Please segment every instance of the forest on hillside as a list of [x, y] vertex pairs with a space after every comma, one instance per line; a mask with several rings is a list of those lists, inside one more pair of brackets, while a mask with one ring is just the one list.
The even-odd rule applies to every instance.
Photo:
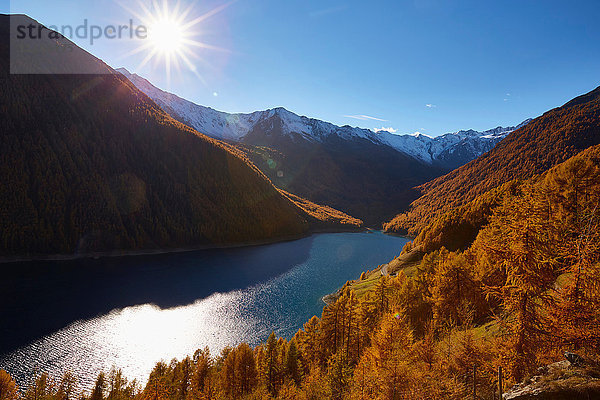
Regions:
[[433, 220], [473, 200], [477, 197], [505, 183], [515, 179], [526, 179], [543, 172], [593, 145], [600, 144], [600, 87], [592, 91], [576, 98], [562, 106], [549, 111], [512, 133], [489, 152], [475, 160], [443, 176], [418, 187], [421, 196], [412, 203], [408, 211], [400, 214], [384, 225], [384, 229], [389, 232], [406, 233], [416, 236]]
[[[494, 397], [498, 366], [505, 371], [505, 388], [526, 378], [539, 367], [560, 359], [565, 350], [575, 351], [593, 364], [600, 358], [600, 167], [600, 146], [595, 146], [540, 175], [520, 182], [509, 190], [501, 190], [489, 205], [489, 220], [480, 227], [475, 239], [465, 250], [449, 251], [444, 246], [428, 253], [411, 273], [401, 271], [395, 276], [383, 276], [368, 290], [360, 294], [352, 289], [352, 281], [345, 285], [336, 301], [324, 308], [321, 317], [313, 317], [289, 340], [270, 335], [264, 344], [252, 348], [245, 344], [226, 348], [216, 356], [203, 349], [184, 359], [158, 363], [143, 386], [136, 382], [128, 382], [119, 370], [99, 375], [92, 393], [82, 394], [77, 387], [77, 376], [69, 373], [61, 378], [42, 374], [25, 392], [19, 392], [8, 374], [0, 371], [0, 391], [2, 400], [105, 400], [270, 399], [465, 399], [476, 386], [481, 399]], [[478, 371], [473, 382], [473, 367]]]
[[2, 119], [0, 130], [0, 170], [4, 179], [0, 189], [1, 212], [0, 255], [48, 254], [190, 246], [199, 244], [243, 242], [304, 233], [308, 227], [292, 204], [283, 197], [262, 174], [214, 140], [204, 137], [171, 119], [149, 100], [126, 83], [125, 78], [108, 76], [12, 76], [0, 80], [1, 114], [11, 117]]
[[[9, 38], [10, 17], [3, 14], [0, 18], [0, 96], [0, 172], [2, 179], [0, 191], [0, 257], [5, 258], [138, 250], [167, 249], [212, 245], [252, 243], [301, 236], [311, 228], [329, 227], [354, 229], [363, 222], [332, 209], [291, 199], [277, 190], [268, 178], [238, 150], [201, 134], [171, 118], [126, 79], [99, 60], [81, 49], [65, 55], [64, 64], [86, 63], [108, 72], [100, 75], [17, 75], [9, 73]], [[45, 65], [44, 51], [30, 60], [32, 65]], [[60, 45], [51, 41], [35, 44], [50, 47]], [[17, 16], [28, 23], [36, 22], [27, 17]]]

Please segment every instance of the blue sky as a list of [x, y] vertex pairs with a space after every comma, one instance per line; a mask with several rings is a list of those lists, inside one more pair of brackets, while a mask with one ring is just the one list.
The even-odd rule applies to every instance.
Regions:
[[[73, 40], [114, 67], [123, 66], [149, 79], [157, 86], [200, 104], [231, 112], [246, 112], [282, 106], [296, 113], [333, 122], [368, 128], [392, 128], [399, 133], [421, 132], [433, 136], [461, 129], [473, 128], [479, 130], [518, 123], [529, 117], [534, 117], [600, 85], [600, 40], [600, 1], [508, 0], [497, 1], [404, 0], [388, 1], [238, 0], [193, 27], [193, 39], [224, 50], [193, 47], [197, 74], [185, 68], [167, 80], [163, 61], [157, 59], [139, 68], [146, 52], [125, 56], [136, 43], [103, 39], [91, 46], [87, 40]], [[127, 23], [132, 14], [110, 0], [82, 1], [13, 0], [11, 5], [0, 2], [0, 11], [25, 13], [47, 25], [79, 24], [86, 18], [97, 24]], [[197, 0], [188, 18], [193, 19], [223, 5], [225, 1]], [[137, 13], [140, 6], [133, 0], [126, 0], [127, 6]], [[192, 0], [180, 0], [187, 6]]]

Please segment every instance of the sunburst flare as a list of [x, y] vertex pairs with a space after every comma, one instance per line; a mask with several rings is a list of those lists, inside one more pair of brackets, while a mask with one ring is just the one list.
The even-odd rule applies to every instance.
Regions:
[[120, 1], [117, 3], [141, 21], [148, 30], [148, 34], [141, 44], [124, 56], [130, 56], [141, 53], [146, 54], [138, 66], [139, 70], [152, 61], [156, 64], [164, 64], [167, 80], [169, 84], [174, 70], [179, 73], [182, 68], [186, 68], [194, 73], [203, 81], [196, 66], [197, 62], [204, 62], [198, 53], [198, 49], [204, 49], [229, 52], [228, 50], [204, 42], [200, 40], [201, 33], [200, 28], [202, 22], [222, 11], [234, 2], [228, 2], [197, 17], [193, 16], [195, 2], [183, 8], [181, 0], [153, 0], [149, 7], [140, 0], [136, 0], [137, 10], [133, 9]]

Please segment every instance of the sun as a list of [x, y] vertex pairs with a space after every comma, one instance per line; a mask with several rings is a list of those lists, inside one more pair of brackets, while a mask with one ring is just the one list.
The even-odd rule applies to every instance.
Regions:
[[186, 68], [193, 72], [202, 80], [195, 63], [202, 60], [198, 50], [205, 49], [220, 51], [228, 50], [207, 44], [199, 40], [201, 33], [201, 23], [228, 7], [233, 1], [222, 5], [202, 15], [194, 17], [193, 8], [194, 2], [186, 8], [181, 7], [184, 0], [157, 0], [147, 1], [137, 0], [138, 10], [132, 10], [128, 5], [117, 0], [121, 6], [138, 18], [147, 29], [148, 36], [143, 39], [138, 47], [125, 56], [146, 52], [145, 56], [138, 67], [142, 68], [151, 61], [157, 64], [164, 64], [165, 72], [169, 83], [173, 69], [179, 72], [182, 68]]
[[156, 21], [155, 23], [148, 28], [148, 38], [152, 43], [152, 45], [156, 52], [164, 54], [179, 52], [185, 44], [185, 33], [176, 21], [167, 17]]

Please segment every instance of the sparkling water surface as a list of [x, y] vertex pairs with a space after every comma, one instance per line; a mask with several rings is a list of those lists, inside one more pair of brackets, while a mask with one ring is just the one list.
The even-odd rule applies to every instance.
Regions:
[[346, 280], [358, 277], [361, 272], [388, 261], [399, 253], [407, 239], [378, 232], [319, 234], [295, 241], [254, 247], [199, 251], [184, 253], [66, 261], [2, 264], [0, 323], [0, 366], [13, 375], [22, 387], [26, 387], [38, 371], [46, 371], [58, 379], [68, 370], [80, 377], [79, 385], [89, 390], [99, 372], [115, 366], [122, 369], [127, 377], [143, 383], [156, 362], [191, 355], [196, 349], [208, 346], [214, 355], [224, 347], [245, 341], [254, 346], [265, 341], [272, 330], [279, 336], [290, 337], [313, 315], [320, 315], [323, 306], [322, 297], [340, 287]]

